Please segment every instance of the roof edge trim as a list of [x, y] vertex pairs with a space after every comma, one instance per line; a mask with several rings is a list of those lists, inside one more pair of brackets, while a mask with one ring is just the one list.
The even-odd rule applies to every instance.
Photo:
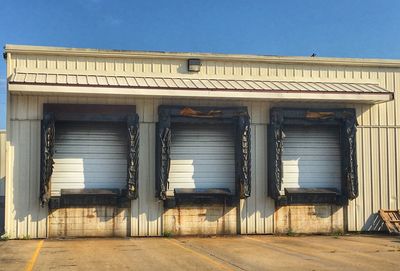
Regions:
[[75, 56], [81, 56], [111, 58], [131, 58], [135, 57], [142, 58], [186, 59], [196, 57], [205, 60], [245, 61], [250, 62], [265, 62], [270, 63], [293, 64], [326, 65], [356, 66], [371, 67], [385, 67], [400, 68], [400, 59], [377, 59], [347, 58], [321, 57], [282, 56], [267, 56], [259, 55], [208, 53], [192, 53], [141, 51], [119, 50], [91, 49], [42, 46], [18, 45], [7, 44], [4, 48], [5, 53], [25, 54]]
[[149, 96], [156, 97], [197, 98], [214, 98], [235, 99], [258, 100], [289, 100], [294, 101], [298, 100], [317, 101], [334, 101], [345, 102], [368, 103], [379, 103], [393, 100], [393, 93], [329, 93], [325, 92], [321, 93], [297, 93], [270, 91], [272, 92], [232, 91], [220, 91], [204, 90], [188, 91], [184, 89], [166, 89], [148, 88], [132, 88], [114, 87], [80, 86], [41, 85], [27, 84], [9, 84], [9, 91], [16, 93], [28, 93], [32, 94], [36, 93], [56, 94], [102, 95], [142, 96], [143, 97]]

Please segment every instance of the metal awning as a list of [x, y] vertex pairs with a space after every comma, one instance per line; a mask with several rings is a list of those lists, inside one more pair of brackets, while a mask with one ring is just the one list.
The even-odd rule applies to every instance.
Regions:
[[64, 87], [78, 87], [84, 93], [90, 93], [90, 87], [95, 93], [106, 94], [116, 94], [150, 96], [208, 97], [270, 99], [324, 100], [378, 102], [393, 100], [393, 93], [381, 87], [377, 84], [369, 83], [315, 82], [251, 80], [229, 79], [187, 78], [122, 76], [54, 74], [44, 73], [32, 73], [16, 72], [9, 79], [10, 91], [44, 91], [43, 86], [53, 86], [58, 87], [58, 91], [53, 87], [52, 89], [57, 92], [80, 93], [72, 88], [66, 89]]

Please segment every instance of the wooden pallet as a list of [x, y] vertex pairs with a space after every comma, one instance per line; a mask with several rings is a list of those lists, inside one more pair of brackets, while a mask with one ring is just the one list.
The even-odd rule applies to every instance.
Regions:
[[389, 233], [396, 234], [400, 234], [400, 210], [388, 210], [380, 209], [379, 212], [379, 214], [383, 221], [384, 221]]

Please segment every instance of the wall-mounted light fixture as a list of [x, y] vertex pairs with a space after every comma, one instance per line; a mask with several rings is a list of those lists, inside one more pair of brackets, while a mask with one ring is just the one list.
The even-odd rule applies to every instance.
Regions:
[[199, 59], [188, 59], [188, 71], [191, 72], [199, 72], [201, 67], [201, 60]]

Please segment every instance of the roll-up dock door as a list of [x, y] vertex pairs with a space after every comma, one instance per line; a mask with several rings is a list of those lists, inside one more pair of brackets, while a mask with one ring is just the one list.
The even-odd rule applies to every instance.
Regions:
[[60, 196], [60, 189], [81, 189], [85, 188], [122, 189], [126, 188], [127, 166], [127, 149], [126, 128], [123, 124], [100, 122], [96, 123], [80, 122], [58, 122], [56, 128], [55, 152], [54, 159], [54, 169], [51, 181], [51, 192], [52, 196]]
[[300, 126], [296, 127], [289, 127], [284, 130], [285, 136], [283, 146], [283, 188], [335, 188], [340, 192], [341, 184], [341, 157], [340, 152], [339, 129], [335, 127], [321, 126]]
[[169, 176], [169, 187], [168, 194], [172, 196], [174, 188], [226, 188], [230, 190], [233, 195], [235, 192], [235, 175], [234, 130], [232, 125], [185, 125], [176, 125], [172, 128], [171, 151], [171, 162]]

